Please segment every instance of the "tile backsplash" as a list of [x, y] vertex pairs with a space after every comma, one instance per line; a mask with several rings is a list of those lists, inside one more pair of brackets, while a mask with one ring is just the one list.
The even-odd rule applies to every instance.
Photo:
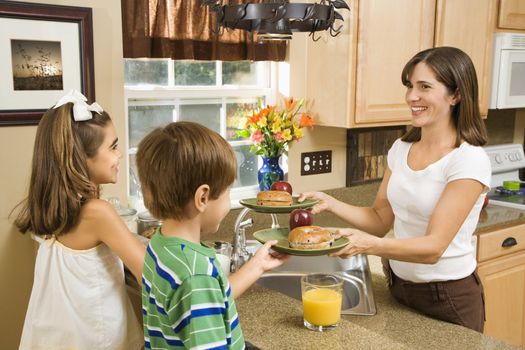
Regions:
[[[387, 153], [394, 141], [405, 133], [407, 126], [398, 126], [394, 127], [357, 129], [351, 129], [347, 130], [347, 162], [346, 185], [347, 187], [379, 180], [383, 177], [387, 164]], [[516, 114], [516, 110], [512, 109], [505, 110], [490, 110], [488, 117], [484, 120], [489, 138], [487, 145], [492, 145], [510, 143], [515, 142]]]
[[387, 154], [394, 141], [405, 133], [406, 126], [397, 126], [395, 127], [359, 129], [349, 129], [347, 133], [347, 171], [346, 186], [348, 187], [353, 185], [362, 184], [382, 179], [387, 165]]

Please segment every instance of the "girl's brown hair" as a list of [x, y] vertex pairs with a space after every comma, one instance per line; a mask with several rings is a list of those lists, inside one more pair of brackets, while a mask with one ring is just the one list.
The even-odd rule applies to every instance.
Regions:
[[181, 219], [186, 217], [186, 208], [194, 196], [199, 186], [206, 184], [210, 186], [210, 199], [217, 199], [235, 180], [237, 168], [235, 154], [227, 141], [217, 133], [202, 125], [195, 123], [182, 121], [168, 124], [165, 128], [157, 128], [151, 132], [140, 142], [136, 156], [139, 177], [145, 205], [152, 215], [160, 219], [174, 218]]
[[[403, 85], [408, 86], [410, 77], [416, 65], [423, 62], [435, 73], [436, 79], [446, 86], [450, 94], [459, 93], [460, 98], [458, 103], [453, 107], [452, 114], [453, 121], [457, 131], [456, 142], [456, 148], [460, 145], [463, 140], [474, 146], [483, 146], [487, 141], [487, 136], [486, 129], [481, 117], [479, 109], [478, 84], [475, 68], [469, 56], [460, 49], [452, 47], [437, 47], [422, 51], [415, 55], [405, 66], [402, 72], [401, 77]], [[402, 138], [403, 141], [414, 142], [421, 140], [421, 128], [417, 127], [412, 127]]]
[[75, 122], [72, 116], [73, 103], [67, 103], [56, 109], [51, 108], [44, 114], [38, 126], [34, 146], [31, 176], [28, 195], [15, 209], [20, 208], [15, 223], [22, 233], [29, 231], [39, 235], [53, 234], [60, 235], [69, 232], [77, 223], [83, 201], [99, 197], [99, 187], [89, 179], [86, 159], [96, 155], [98, 150], [104, 139], [103, 129], [111, 120], [106, 111], [100, 114], [93, 112], [91, 120]]

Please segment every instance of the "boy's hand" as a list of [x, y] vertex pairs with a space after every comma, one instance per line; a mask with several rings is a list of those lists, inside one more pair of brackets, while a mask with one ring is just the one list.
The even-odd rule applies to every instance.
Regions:
[[253, 257], [249, 259], [247, 263], [242, 266], [240, 270], [230, 275], [229, 280], [232, 287], [234, 298], [238, 297], [261, 276], [264, 272], [282, 265], [285, 261], [289, 259], [288, 255], [275, 252], [270, 252], [271, 246], [276, 244], [278, 240], [272, 240], [267, 242], [261, 247], [257, 251]]
[[255, 254], [252, 259], [256, 266], [261, 269], [261, 273], [275, 268], [282, 265], [286, 261], [289, 259], [290, 255], [283, 254], [276, 252], [270, 250], [273, 245], [277, 244], [278, 240], [271, 240], [266, 242], [263, 246], [259, 248]]

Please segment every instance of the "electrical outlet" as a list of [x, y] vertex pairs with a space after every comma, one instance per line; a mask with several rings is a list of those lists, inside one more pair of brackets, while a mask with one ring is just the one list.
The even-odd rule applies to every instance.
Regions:
[[328, 151], [321, 151], [313, 152], [301, 153], [301, 176], [317, 174], [326, 173], [330, 173], [332, 168], [332, 150]]

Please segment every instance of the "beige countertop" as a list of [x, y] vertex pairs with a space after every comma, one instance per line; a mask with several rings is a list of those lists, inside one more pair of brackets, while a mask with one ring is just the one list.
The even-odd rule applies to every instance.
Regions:
[[[241, 324], [246, 340], [263, 349], [498, 349], [517, 349], [506, 343], [459, 326], [432, 319], [407, 308], [398, 303], [390, 296], [378, 257], [368, 256], [372, 276], [373, 290], [377, 311], [375, 316], [357, 316], [343, 315], [340, 325], [333, 331], [322, 333], [307, 330], [302, 323], [302, 306], [300, 301], [257, 285], [252, 286], [246, 293], [236, 300]], [[480, 214], [480, 221], [476, 233], [480, 234], [499, 228], [525, 223], [525, 212], [490, 205]], [[371, 183], [366, 185], [330, 190], [326, 192], [338, 199], [360, 206], [370, 205], [374, 200], [379, 183]], [[203, 236], [201, 240], [217, 240], [232, 241], [234, 223], [241, 210], [235, 209], [230, 212], [222, 223], [218, 232], [212, 235]], [[272, 226], [270, 215], [251, 212], [248, 217], [254, 218], [254, 226], [246, 230], [247, 239], [251, 239], [254, 231]], [[314, 223], [321, 226], [344, 227], [345, 223], [329, 213], [322, 213], [315, 216]], [[278, 218], [281, 226], [287, 226], [288, 214], [279, 214]]]
[[236, 300], [242, 329], [246, 340], [263, 349], [390, 349], [440, 349], [517, 349], [503, 342], [463, 327], [429, 318], [405, 307], [397, 302], [390, 296], [378, 257], [368, 256], [373, 282], [373, 290], [377, 311], [375, 316], [360, 316], [342, 315], [342, 320], [335, 330], [323, 333], [307, 330], [302, 323], [302, 305], [300, 301], [271, 290], [255, 285]]

